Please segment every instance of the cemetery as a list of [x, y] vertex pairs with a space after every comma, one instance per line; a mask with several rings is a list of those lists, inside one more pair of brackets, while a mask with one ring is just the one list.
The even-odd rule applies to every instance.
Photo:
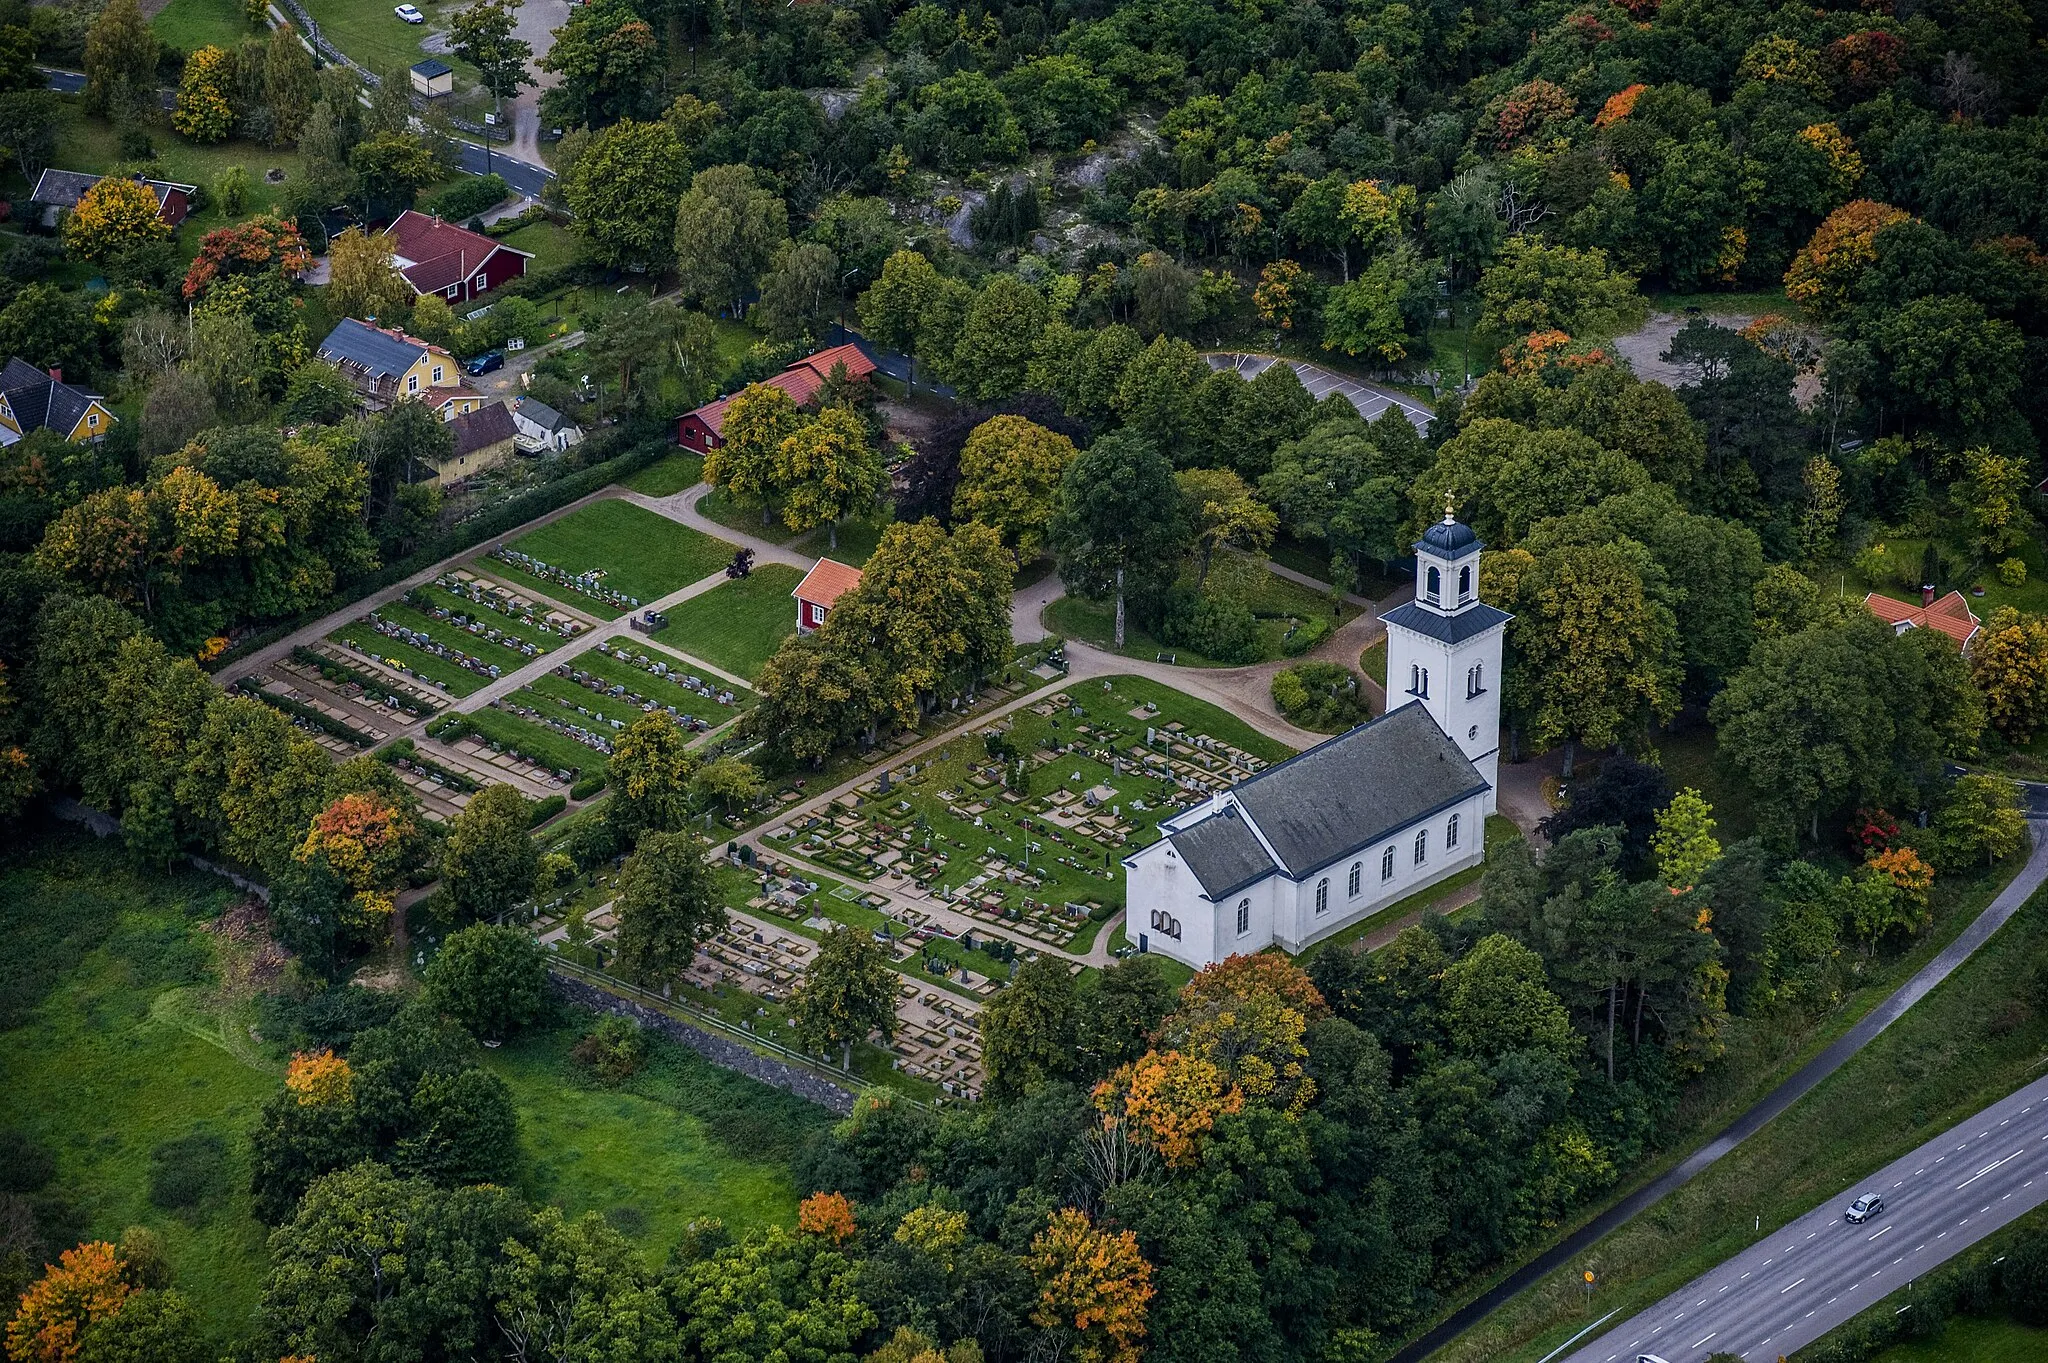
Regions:
[[468, 696], [506, 672], [518, 669], [533, 659], [524, 650], [535, 646], [519, 640], [507, 645], [505, 632], [488, 625], [474, 633], [450, 619], [440, 621], [402, 602], [391, 602], [373, 610], [335, 631], [328, 638], [364, 657], [454, 697]]
[[1121, 855], [1152, 840], [1159, 820], [1263, 769], [1289, 752], [1219, 709], [1143, 679], [1123, 677], [1075, 685], [997, 725], [961, 735], [924, 763], [887, 768], [832, 805], [781, 824], [767, 835], [778, 852], [999, 927], [1006, 933], [1070, 950], [1084, 949], [1124, 899]]
[[516, 540], [496, 546], [486, 555], [487, 571], [538, 592], [562, 604], [610, 621], [717, 571], [732, 554], [731, 546], [625, 500], [607, 499], [593, 502]]
[[754, 567], [749, 575], [679, 604], [668, 611], [668, 625], [655, 636], [741, 677], [754, 678], [784, 639], [796, 631], [796, 604], [790, 593], [804, 575], [785, 564], [766, 563]]

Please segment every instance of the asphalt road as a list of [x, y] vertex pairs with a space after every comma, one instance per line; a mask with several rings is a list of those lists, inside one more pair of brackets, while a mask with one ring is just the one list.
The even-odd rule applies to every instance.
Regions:
[[494, 172], [502, 177], [517, 193], [538, 198], [548, 181], [554, 179], [554, 173], [546, 168], [515, 159], [501, 151], [493, 150], [487, 154], [485, 147], [459, 140], [460, 168], [467, 173], [478, 175]]
[[[2048, 1079], [2042, 1079], [1981, 1112], [1755, 1244], [1665, 1300], [1569, 1355], [1564, 1363], [1630, 1363], [1647, 1352], [1673, 1363], [1695, 1363], [1721, 1351], [1764, 1362], [1788, 1355], [2048, 1199]], [[1862, 1225], [1848, 1225], [1843, 1213], [1858, 1194], [1875, 1191], [1885, 1197], [1886, 1211]]]

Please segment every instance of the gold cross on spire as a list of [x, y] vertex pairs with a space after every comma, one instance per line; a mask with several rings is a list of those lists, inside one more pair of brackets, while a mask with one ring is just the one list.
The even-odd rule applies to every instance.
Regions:
[[1445, 506], [1444, 525], [1455, 523], [1454, 511], [1453, 494], [1447, 490], [1445, 500]]

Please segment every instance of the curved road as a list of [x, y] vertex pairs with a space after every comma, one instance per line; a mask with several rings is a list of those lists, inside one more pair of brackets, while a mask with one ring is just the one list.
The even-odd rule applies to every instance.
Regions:
[[[1748, 1361], [1785, 1357], [2048, 1199], [2048, 1079], [2042, 1079], [1978, 1113], [1757, 1243], [1651, 1308], [1568, 1355], [1564, 1363], [1629, 1363], [1646, 1351], [1673, 1363], [1695, 1363], [1724, 1350]], [[1886, 1209], [1860, 1226], [1847, 1223], [1843, 1211], [1858, 1193], [1880, 1192]]]
[[[2031, 853], [2023, 869], [1957, 938], [1853, 1027], [1682, 1163], [1606, 1211], [1395, 1355], [1391, 1363], [1419, 1363], [1505, 1302], [1592, 1247], [1606, 1235], [1696, 1177], [1821, 1083], [1951, 974], [2011, 918], [2048, 878], [2048, 820], [2030, 818]], [[1674, 1354], [1669, 1363], [1683, 1363]]]

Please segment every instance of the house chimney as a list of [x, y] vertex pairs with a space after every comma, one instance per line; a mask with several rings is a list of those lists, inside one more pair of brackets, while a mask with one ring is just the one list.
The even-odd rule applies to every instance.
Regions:
[[1923, 607], [1930, 606], [1935, 602], [1937, 587], [1933, 584], [1923, 584], [1921, 590], [1922, 601]]
[[52, 381], [61, 384], [63, 381], [63, 375], [60, 367], [50, 367], [47, 371]]

